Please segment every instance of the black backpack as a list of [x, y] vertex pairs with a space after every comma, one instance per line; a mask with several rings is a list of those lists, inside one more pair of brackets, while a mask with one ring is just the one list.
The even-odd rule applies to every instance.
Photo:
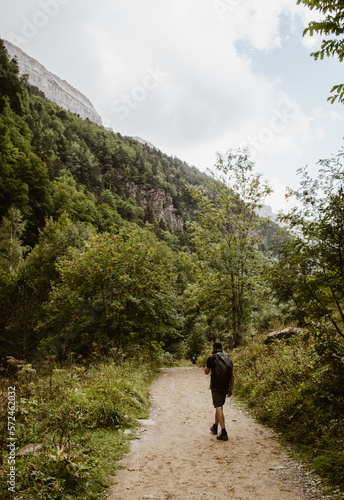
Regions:
[[232, 374], [233, 365], [231, 359], [227, 353], [222, 351], [215, 353], [215, 367], [212, 372], [212, 382], [218, 386], [223, 386], [229, 387]]

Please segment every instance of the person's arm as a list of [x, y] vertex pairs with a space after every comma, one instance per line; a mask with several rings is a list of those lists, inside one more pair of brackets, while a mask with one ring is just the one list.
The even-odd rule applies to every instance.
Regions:
[[204, 373], [207, 375], [211, 371], [212, 365], [212, 358], [210, 357], [207, 359], [206, 366], [204, 369]]
[[228, 396], [231, 396], [233, 394], [234, 380], [234, 372], [232, 371], [230, 386], [229, 390], [228, 391]]

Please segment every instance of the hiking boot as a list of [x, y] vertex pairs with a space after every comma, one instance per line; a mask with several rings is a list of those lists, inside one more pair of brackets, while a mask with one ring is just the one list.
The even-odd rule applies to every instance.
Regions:
[[210, 429], [211, 433], [215, 435], [217, 435], [218, 431], [218, 426], [214, 424], [210, 427]]
[[219, 440], [228, 441], [228, 435], [225, 429], [222, 429], [221, 433], [217, 436], [218, 441]]

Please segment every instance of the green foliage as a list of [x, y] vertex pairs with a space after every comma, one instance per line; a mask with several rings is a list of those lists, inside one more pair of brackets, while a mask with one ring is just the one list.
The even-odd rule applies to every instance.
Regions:
[[[341, 63], [344, 58], [344, 41], [343, 37], [344, 31], [343, 25], [344, 13], [344, 5], [336, 0], [297, 0], [297, 4], [303, 3], [312, 10], [315, 9], [325, 17], [318, 21], [311, 21], [308, 26], [304, 31], [303, 35], [308, 34], [312, 35], [316, 34], [324, 36], [320, 50], [311, 53], [315, 60], [319, 59], [324, 59], [324, 57], [332, 57], [336, 56]], [[327, 98], [333, 104], [336, 100], [344, 104], [344, 84], [334, 85], [331, 91], [334, 95]], [[333, 39], [328, 39], [331, 35], [336, 37]]]
[[185, 346], [186, 353], [187, 358], [191, 358], [194, 353], [198, 355], [203, 351], [204, 346], [207, 342], [208, 332], [208, 319], [206, 315], [197, 315], [191, 323], [189, 332], [186, 339]]
[[0, 76], [0, 115], [6, 105], [7, 100], [9, 100], [11, 107], [18, 115], [22, 115], [25, 111], [23, 103], [23, 87], [18, 76], [18, 69], [16, 61], [14, 60], [9, 61], [3, 42], [0, 38], [0, 65], [1, 69]]
[[[264, 258], [259, 249], [264, 222], [257, 214], [257, 210], [261, 205], [263, 199], [270, 191], [269, 187], [261, 184], [260, 175], [253, 173], [254, 165], [250, 160], [246, 151], [238, 151], [237, 153], [229, 152], [226, 157], [219, 156], [217, 167], [219, 177], [214, 176], [206, 193], [201, 189], [190, 190], [201, 208], [197, 212], [199, 221], [191, 224], [192, 235], [191, 240], [197, 254], [195, 262], [196, 283], [191, 285], [186, 292], [188, 304], [191, 309], [197, 307], [208, 313], [209, 320], [213, 323], [218, 315], [225, 318], [227, 335], [235, 346], [239, 344], [249, 320], [253, 297], [258, 290]], [[219, 334], [214, 331], [214, 336]]]
[[51, 186], [52, 190], [52, 215], [57, 217], [65, 213], [73, 220], [85, 222], [94, 223], [96, 215], [96, 203], [95, 196], [92, 194], [87, 192], [83, 186], [78, 186], [76, 181], [71, 174], [65, 170], [61, 172], [58, 178], [53, 181]]
[[[108, 476], [113, 475], [117, 460], [128, 448], [128, 437], [124, 433], [124, 429], [132, 429], [133, 434], [137, 423], [137, 418], [147, 418], [149, 406], [148, 389], [155, 372], [152, 365], [145, 364], [136, 352], [138, 358], [121, 362], [121, 353], [117, 351], [114, 355], [115, 359], [107, 359], [89, 366], [77, 365], [58, 368], [50, 362], [46, 369], [46, 374], [32, 374], [32, 379], [28, 378], [28, 370], [25, 366], [18, 374], [19, 381], [12, 383], [16, 385], [17, 405], [20, 410], [16, 417], [17, 451], [26, 445], [34, 443], [43, 445], [43, 450], [36, 456], [28, 455], [16, 458], [16, 494], [23, 495], [29, 499], [93, 499], [100, 498], [105, 488], [109, 486]], [[13, 494], [7, 491], [5, 473], [0, 478], [0, 486], [3, 499], [12, 498]], [[8, 451], [5, 440], [1, 438], [2, 448], [2, 465], [7, 471], [7, 461]], [[6, 416], [1, 414], [2, 420]]]
[[64, 212], [56, 221], [51, 218], [47, 220], [44, 228], [40, 231], [38, 243], [28, 255], [23, 266], [21, 276], [25, 277], [34, 287], [35, 291], [39, 296], [39, 300], [46, 301], [48, 298], [48, 294], [51, 289], [52, 284], [59, 281], [59, 274], [56, 268], [57, 260], [63, 257], [73, 249], [83, 249], [91, 236], [95, 235], [95, 231], [92, 226], [79, 221], [73, 222]]
[[[176, 266], [177, 256], [168, 250], [167, 245], [177, 251], [181, 243], [188, 244], [188, 235], [172, 234], [166, 222], [158, 218], [151, 205], [140, 205], [133, 193], [140, 192], [137, 185], [149, 193], [153, 189], [161, 188], [173, 198], [174, 206], [185, 219], [191, 218], [196, 205], [185, 188], [185, 182], [195, 185], [201, 184], [207, 177], [177, 158], [167, 156], [128, 137], [122, 137], [66, 111], [43, 97], [41, 93], [27, 85], [26, 78], [19, 79], [16, 61], [10, 61], [1, 41], [0, 48], [1, 73], [0, 81], [0, 216], [7, 225], [9, 209], [21, 211], [21, 235], [11, 241], [7, 237], [8, 231], [3, 228], [1, 246], [0, 306], [1, 356], [12, 355], [30, 358], [37, 354], [37, 345], [47, 336], [57, 338], [56, 326], [50, 334], [45, 326], [53, 305], [47, 306], [52, 287], [62, 287], [56, 263], [69, 253], [71, 247], [75, 248], [75, 255], [82, 251], [90, 235], [105, 232], [113, 233], [128, 227], [126, 221], [133, 223], [129, 233], [139, 226], [143, 228], [142, 239], [158, 247], [158, 239], [162, 241], [159, 254], [165, 253], [165, 268], [160, 277], [171, 284], [169, 268], [175, 272], [175, 283], [158, 306], [159, 291], [153, 303], [147, 296], [146, 311], [137, 296], [127, 297], [128, 305], [121, 301], [116, 318], [105, 299], [102, 315], [97, 307], [96, 314], [102, 316], [102, 323], [96, 328], [94, 310], [90, 305], [91, 297], [76, 297], [74, 291], [66, 302], [65, 327], [71, 321], [72, 331], [80, 331], [71, 318], [67, 320], [68, 312], [73, 311], [73, 319], [82, 310], [93, 326], [86, 334], [89, 347], [93, 335], [104, 340], [113, 339], [134, 343], [142, 333], [141, 343], [149, 342], [154, 350], [162, 341], [172, 348], [180, 332], [180, 312], [182, 306], [178, 298], [188, 281], [182, 275], [182, 265]], [[72, 304], [73, 298], [84, 301], [83, 305]], [[32, 249], [24, 261], [23, 256], [29, 245]], [[17, 269], [16, 275], [9, 276], [9, 269]], [[138, 273], [139, 281], [147, 277]], [[119, 316], [120, 308], [126, 318]], [[88, 315], [91, 307], [93, 320]], [[106, 289], [105, 296], [109, 297], [110, 292]], [[20, 228], [19, 218], [15, 228]]]
[[67, 258], [60, 260], [58, 267], [61, 281], [55, 284], [50, 294], [49, 302], [45, 307], [45, 316], [41, 323], [39, 330], [44, 332], [43, 337], [49, 339], [45, 343], [47, 348], [57, 350], [59, 354], [70, 349], [85, 353], [95, 341], [104, 346], [115, 343], [118, 347], [130, 344], [147, 345], [153, 348], [155, 344], [174, 338], [182, 326], [182, 321], [175, 289], [174, 258], [166, 244], [160, 242], [146, 229], [127, 228], [122, 228], [118, 234], [107, 234], [99, 235], [89, 240], [83, 251], [73, 249]]
[[0, 275], [0, 292], [1, 296], [0, 305], [0, 328], [2, 333], [0, 342], [2, 362], [7, 354], [31, 359], [34, 354], [40, 340], [37, 330], [37, 323], [42, 314], [43, 305], [48, 299], [52, 284], [59, 280], [59, 275], [55, 267], [58, 258], [61, 258], [68, 253], [71, 247], [80, 249], [84, 247], [89, 237], [94, 231], [91, 227], [79, 222], [72, 223], [65, 214], [56, 221], [48, 220], [44, 229], [40, 233], [39, 242], [29, 254], [15, 273]]
[[[285, 341], [276, 341], [270, 345], [265, 345], [263, 335], [257, 336], [246, 345], [234, 350], [233, 357], [236, 377], [235, 392], [261, 421], [277, 430], [285, 440], [293, 445], [295, 451], [299, 453], [323, 479], [325, 483], [343, 488], [343, 469], [344, 424], [343, 420], [344, 408], [344, 381], [341, 361], [333, 358], [325, 362], [317, 352], [317, 343], [306, 333]], [[344, 343], [341, 341], [341, 352], [343, 353]]]
[[8, 211], [7, 216], [4, 216], [0, 225], [0, 270], [3, 272], [11, 272], [18, 267], [21, 262], [22, 264], [24, 254], [28, 249], [22, 245], [22, 237], [25, 230], [25, 223], [19, 209], [12, 207]]
[[270, 332], [284, 329], [284, 324], [288, 322], [291, 306], [288, 302], [285, 304], [278, 304], [272, 294], [270, 289], [266, 288], [265, 293], [261, 293], [261, 300], [256, 302], [252, 309], [251, 319], [253, 328], [254, 328], [253, 334], [269, 331]]
[[335, 159], [320, 162], [322, 166], [317, 179], [312, 180], [305, 169], [300, 171], [303, 176], [299, 190], [289, 192], [303, 205], [293, 208], [288, 215], [282, 216], [283, 221], [288, 222], [293, 232], [293, 238], [280, 239], [278, 261], [271, 270], [270, 280], [280, 302], [293, 301], [298, 320], [309, 328], [319, 340], [319, 347], [325, 343], [330, 347], [332, 341], [334, 347], [336, 337], [344, 338], [344, 227], [343, 223], [344, 207], [344, 172], [341, 153]]
[[[15, 114], [7, 100], [0, 117], [0, 216], [4, 216], [10, 207], [14, 206], [19, 209], [28, 222], [28, 226], [33, 233], [38, 226], [43, 224], [45, 215], [49, 209], [48, 174], [46, 167], [42, 161], [32, 150], [30, 143], [32, 139], [32, 134], [24, 118]], [[27, 241], [33, 243], [35, 235], [28, 232]]]

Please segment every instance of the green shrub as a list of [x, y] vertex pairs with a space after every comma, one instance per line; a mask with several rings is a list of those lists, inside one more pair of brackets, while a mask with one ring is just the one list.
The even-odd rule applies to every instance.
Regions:
[[[129, 437], [123, 431], [128, 428], [135, 429], [138, 418], [147, 418], [149, 408], [149, 398], [148, 391], [155, 372], [152, 366], [137, 360], [120, 362], [109, 359], [87, 367], [74, 365], [67, 368], [56, 368], [44, 375], [35, 375], [36, 380], [25, 383], [19, 372], [19, 381], [16, 385], [18, 397], [16, 423], [17, 450], [29, 444], [43, 444], [43, 450], [36, 456], [28, 455], [16, 458], [16, 493], [24, 494], [26, 499], [97, 499], [108, 485], [107, 475], [113, 474], [117, 459], [127, 450]], [[1, 499], [13, 498], [13, 493], [8, 491], [4, 473], [0, 478]], [[0, 437], [3, 447], [3, 466], [6, 472], [8, 461], [8, 450], [6, 450], [6, 435]], [[5, 387], [3, 386], [3, 398], [5, 398]]]
[[266, 346], [264, 335], [258, 336], [247, 344], [235, 350], [232, 355], [235, 368], [235, 392], [261, 421], [272, 427], [280, 433], [285, 442], [291, 443], [295, 451], [301, 455], [323, 479], [326, 484], [343, 488], [344, 480], [344, 386], [342, 363], [334, 358], [326, 360], [319, 356], [316, 342], [304, 333], [287, 340], [280, 340]]

